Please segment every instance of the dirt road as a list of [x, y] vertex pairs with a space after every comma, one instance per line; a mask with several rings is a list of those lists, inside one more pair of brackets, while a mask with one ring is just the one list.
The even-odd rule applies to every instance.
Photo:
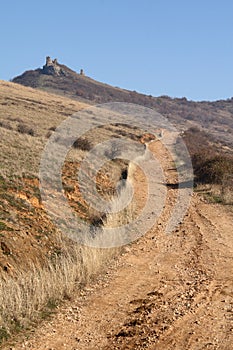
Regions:
[[[44, 323], [27, 340], [4, 349], [63, 350], [108, 350], [113, 349], [200, 350], [204, 349], [219, 350], [233, 350], [233, 229], [233, 213], [228, 209], [216, 204], [208, 204], [198, 194], [194, 194], [189, 210], [183, 222], [172, 235], [164, 235], [164, 228], [176, 198], [177, 190], [171, 188], [168, 192], [166, 207], [156, 226], [142, 238], [133, 244], [125, 248], [125, 252], [101, 279], [87, 288], [83, 293], [61, 307], [53, 319]], [[175, 174], [169, 175], [169, 158], [163, 155], [158, 142], [150, 146], [159, 154], [167, 169], [167, 176], [175, 177]], [[135, 181], [140, 197], [147, 195], [141, 191], [143, 179], [140, 174], [135, 174]]]

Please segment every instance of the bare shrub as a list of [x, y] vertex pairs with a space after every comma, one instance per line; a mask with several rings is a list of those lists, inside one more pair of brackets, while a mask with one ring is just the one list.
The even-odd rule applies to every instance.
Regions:
[[46, 138], [50, 138], [50, 137], [56, 129], [56, 126], [52, 126], [52, 128], [51, 126], [46, 134]]
[[12, 127], [8, 122], [0, 121], [0, 127], [10, 130], [14, 129]]
[[46, 135], [46, 138], [50, 138], [50, 137], [52, 134], [51, 130], [50, 132], [49, 130]]
[[228, 174], [226, 175], [225, 175], [222, 181], [221, 192], [221, 197], [222, 197], [225, 204], [233, 204], [233, 175]]
[[18, 123], [17, 131], [22, 134], [27, 134], [33, 136], [35, 136], [35, 131], [31, 128], [25, 124], [21, 123], [19, 125]]
[[89, 151], [92, 147], [92, 145], [90, 141], [88, 139], [84, 138], [80, 138], [76, 140], [73, 145], [73, 148], [78, 149], [85, 151]]
[[210, 156], [207, 151], [206, 153], [196, 154], [193, 158], [194, 173], [195, 173], [197, 182], [213, 184], [222, 184], [225, 178], [233, 172], [233, 160], [231, 157], [224, 155], [218, 155]]
[[183, 138], [185, 141], [190, 154], [194, 170], [195, 180], [197, 183], [208, 184], [216, 184], [220, 185], [223, 184], [225, 178], [226, 178], [233, 173], [233, 157], [225, 153], [218, 145], [212, 136], [208, 135], [204, 132], [195, 127], [192, 127], [184, 133]]

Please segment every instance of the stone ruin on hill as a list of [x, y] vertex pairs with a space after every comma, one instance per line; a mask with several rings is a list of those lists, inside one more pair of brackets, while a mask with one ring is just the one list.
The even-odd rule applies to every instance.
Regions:
[[57, 59], [52, 60], [48, 55], [46, 58], [46, 63], [43, 67], [43, 73], [49, 75], [57, 75], [55, 76], [65, 75], [65, 73], [63, 69], [62, 69], [58, 63]]
[[[56, 58], [53, 60], [49, 57], [51, 56], [47, 56], [46, 59], [46, 63], [43, 67], [42, 72], [44, 74], [56, 76], [65, 76], [69, 75], [69, 74], [68, 70], [65, 70], [58, 62]], [[80, 71], [80, 75], [86, 76], [82, 68]]]

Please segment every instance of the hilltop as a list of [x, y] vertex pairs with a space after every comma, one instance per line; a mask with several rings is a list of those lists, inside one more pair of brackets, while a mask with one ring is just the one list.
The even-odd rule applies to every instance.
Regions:
[[83, 69], [78, 73], [66, 66], [58, 62], [57, 59], [53, 60], [47, 56], [45, 65], [41, 68], [27, 71], [21, 75], [13, 79], [13, 82], [60, 95], [65, 96], [77, 101], [91, 104], [111, 102], [125, 102], [139, 104], [153, 109], [162, 114], [175, 124], [177, 128], [181, 131], [185, 130], [191, 127], [197, 127], [206, 132], [214, 138], [229, 146], [233, 146], [233, 140], [232, 136], [233, 130], [233, 98], [226, 100], [221, 100], [213, 102], [204, 101], [200, 102], [189, 101], [185, 98], [171, 98], [167, 96], [154, 97], [108, 85], [97, 81], [85, 75]]

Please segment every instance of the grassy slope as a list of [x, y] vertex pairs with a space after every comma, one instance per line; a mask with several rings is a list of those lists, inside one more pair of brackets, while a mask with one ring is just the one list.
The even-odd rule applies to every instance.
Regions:
[[[60, 233], [51, 221], [43, 207], [40, 196], [39, 187], [38, 171], [41, 154], [50, 133], [66, 118], [87, 105], [70, 99], [14, 84], [0, 81], [0, 142], [1, 146], [0, 159], [1, 163], [0, 184], [0, 319], [0, 342], [11, 333], [20, 329], [39, 317], [43, 315], [42, 310], [50, 312], [50, 307], [65, 296], [71, 296], [73, 289], [81, 286], [106, 266], [106, 262], [120, 249], [96, 249], [76, 245]], [[64, 166], [63, 175], [64, 189], [70, 204], [77, 214], [83, 218], [89, 223], [98, 219], [95, 213], [88, 212], [88, 205], [82, 200], [77, 182], [77, 172], [81, 159], [85, 156], [86, 152], [77, 148], [72, 150]], [[111, 163], [97, 174], [97, 186], [103, 195], [114, 192], [115, 185], [121, 175], [121, 169], [128, 165], [121, 161]], [[125, 130], [112, 126], [100, 131], [98, 137], [91, 132], [87, 137], [93, 145], [94, 140], [107, 139], [113, 135], [115, 131], [118, 137], [121, 133], [125, 134]]]
[[[54, 95], [49, 94], [29, 88], [24, 87], [16, 84], [0, 81], [0, 132], [1, 152], [0, 156], [1, 168], [1, 172], [8, 174], [12, 173], [17, 174], [22, 174], [22, 172], [37, 172], [40, 154], [47, 140], [46, 136], [50, 128], [58, 126], [62, 120], [88, 105]], [[26, 133], [19, 133], [17, 130], [21, 125], [26, 131]], [[33, 129], [33, 137], [27, 131]]]
[[[1, 166], [0, 191], [1, 227], [0, 274], [10, 273], [19, 267], [25, 268], [32, 263], [42, 263], [46, 260], [46, 256], [52, 256], [55, 249], [60, 249], [56, 237], [56, 231], [43, 209], [40, 202], [38, 171], [41, 153], [47, 140], [46, 135], [51, 127], [55, 127], [69, 115], [86, 105], [71, 100], [20, 86], [16, 84], [0, 81], [0, 141], [1, 147], [0, 158]], [[17, 132], [20, 126], [22, 132]]]

